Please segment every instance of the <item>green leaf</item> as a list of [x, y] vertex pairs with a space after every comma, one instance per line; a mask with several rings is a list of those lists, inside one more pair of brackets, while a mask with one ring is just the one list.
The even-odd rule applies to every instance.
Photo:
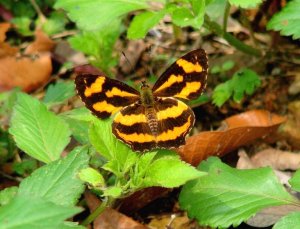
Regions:
[[31, 156], [43, 162], [48, 163], [57, 159], [60, 157], [61, 153], [70, 140], [70, 131], [67, 124], [53, 113], [47, 110], [46, 106], [30, 96], [23, 93], [19, 93], [18, 96], [16, 105], [15, 105], [11, 121], [11, 126], [9, 131], [13, 136], [18, 147]]
[[3, 206], [8, 204], [16, 195], [18, 191], [18, 187], [12, 186], [13, 187], [5, 188], [5, 189], [0, 191], [0, 206]]
[[16, 17], [11, 20], [11, 21], [16, 27], [17, 30], [21, 35], [26, 36], [30, 36], [34, 35], [34, 33], [30, 28], [30, 24], [31, 26], [32, 20], [30, 18], [26, 17]]
[[293, 176], [289, 181], [290, 184], [293, 190], [300, 192], [300, 170], [297, 170], [295, 174]]
[[43, 100], [44, 103], [46, 103], [51, 106], [52, 105], [61, 103], [75, 95], [75, 87], [73, 82], [63, 82], [63, 81], [55, 84], [51, 84], [48, 88], [46, 92], [46, 94]]
[[300, 25], [299, 27], [300, 21], [300, 16], [299, 12], [300, 4], [300, 0], [293, 0], [288, 2], [287, 2], [286, 6], [278, 13], [274, 15], [268, 23], [267, 25], [267, 29], [271, 30], [280, 31], [280, 34], [286, 36], [293, 36], [293, 39], [299, 39], [300, 37]]
[[121, 24], [120, 20], [114, 20], [109, 25], [95, 31], [84, 31], [80, 34], [73, 36], [68, 40], [72, 48], [79, 51], [83, 52], [85, 54], [90, 56], [90, 61], [92, 64], [108, 74], [110, 73], [110, 69], [117, 64], [117, 59], [115, 55], [113, 55], [114, 47], [117, 40], [121, 32]]
[[64, 13], [63, 12], [53, 11], [44, 23], [42, 23], [42, 27], [43, 31], [49, 35], [51, 35], [59, 33], [64, 31], [67, 20]]
[[229, 0], [229, 3], [236, 6], [243, 8], [255, 8], [258, 4], [262, 3], [262, 0]]
[[102, 175], [96, 170], [90, 167], [87, 168], [83, 169], [79, 172], [79, 174], [78, 175], [81, 180], [90, 184], [95, 187], [101, 187], [105, 185], [105, 181]]
[[29, 174], [33, 172], [38, 167], [37, 162], [35, 159], [26, 159], [19, 162], [14, 162], [13, 165], [13, 171], [20, 175], [25, 175], [26, 173]]
[[249, 95], [253, 94], [256, 89], [256, 88], [260, 86], [261, 82], [258, 75], [253, 71], [249, 69], [244, 69], [240, 71], [235, 73], [231, 79], [224, 83], [218, 85], [214, 90], [212, 98], [213, 98], [213, 103], [219, 106], [223, 105], [232, 95], [235, 102], [240, 102], [243, 98], [245, 93]]
[[273, 229], [287, 229], [292, 228], [294, 229], [299, 228], [300, 222], [300, 212], [295, 212], [288, 214], [289, 215], [283, 217], [274, 225]]
[[77, 178], [77, 173], [82, 169], [87, 167], [89, 158], [88, 157], [86, 148], [82, 147], [78, 147], [71, 152], [68, 156], [64, 158], [50, 163], [44, 166], [37, 170], [28, 177], [21, 182], [19, 189], [18, 195], [38, 198], [42, 198], [55, 203], [59, 205], [74, 205], [84, 190], [84, 185], [82, 181]]
[[66, 11], [71, 20], [75, 21], [79, 28], [86, 30], [96, 30], [108, 25], [118, 19], [122, 16], [130, 12], [137, 10], [149, 8], [146, 0], [115, 0], [111, 1], [103, 0], [58, 0], [55, 5], [55, 9], [62, 8]]
[[206, 4], [205, 13], [208, 15], [211, 20], [215, 21], [219, 21], [223, 17], [225, 10], [227, 2], [228, 1], [220, 0], [214, 0], [207, 3]]
[[109, 196], [115, 198], [119, 198], [121, 195], [123, 190], [119, 187], [111, 187], [107, 188], [107, 189], [103, 191], [103, 196]]
[[65, 117], [76, 120], [81, 121], [85, 121], [89, 122], [95, 119], [94, 118], [94, 117], [89, 110], [85, 107], [80, 107], [82, 108], [78, 108], [70, 110], [66, 112], [60, 114], [61, 116], [65, 118]]
[[22, 196], [18, 196], [18, 197], [14, 199], [7, 205], [0, 207], [0, 229], [38, 229], [42, 228], [44, 229], [61, 228], [60, 225], [62, 225], [64, 220], [69, 218], [77, 213], [81, 211], [80, 208], [57, 205], [53, 203], [40, 199]]
[[108, 163], [102, 168], [114, 173], [116, 176], [121, 177], [130, 169], [137, 159], [137, 154], [131, 150], [128, 146], [117, 139], [112, 133], [111, 124], [112, 126], [112, 119], [100, 120], [95, 117], [89, 130], [89, 135], [91, 144], [93, 145], [98, 152], [108, 160]]
[[287, 192], [277, 179], [271, 168], [266, 168], [243, 170], [234, 169], [223, 163], [217, 158], [209, 158], [208, 160], [201, 163], [198, 169], [209, 174], [192, 181], [188, 182], [183, 188], [179, 198], [179, 202], [182, 209], [187, 211], [190, 218], [196, 218], [200, 225], [207, 225], [214, 228], [217, 227], [227, 228], [231, 225], [236, 226], [248, 219], [260, 210], [267, 207], [293, 203], [298, 203], [296, 199]]
[[190, 165], [182, 161], [176, 156], [168, 156], [157, 159], [150, 164], [146, 172], [143, 186], [145, 187], [158, 186], [170, 188], [177, 187], [184, 184], [188, 181], [199, 177], [204, 175], [205, 173], [198, 171]]
[[140, 39], [145, 37], [148, 31], [158, 23], [164, 16], [166, 12], [165, 10], [162, 10], [157, 12], [147, 11], [135, 16], [130, 25], [127, 32], [127, 37], [130, 39]]
[[201, 1], [197, 3], [200, 5], [196, 10], [198, 11], [198, 15], [193, 12], [188, 8], [182, 7], [178, 7], [175, 9], [172, 8], [171, 13], [173, 23], [180, 27], [191, 26], [197, 29], [199, 29], [202, 25], [204, 21], [205, 6], [205, 2], [203, 1]]

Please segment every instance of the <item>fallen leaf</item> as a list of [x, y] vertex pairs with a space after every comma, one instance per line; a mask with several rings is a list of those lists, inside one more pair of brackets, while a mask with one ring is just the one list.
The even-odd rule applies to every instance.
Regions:
[[287, 151], [283, 151], [271, 148], [270, 149], [266, 149], [257, 153], [252, 157], [251, 156], [251, 160], [256, 166], [261, 167], [269, 166], [275, 169], [282, 170], [296, 170], [300, 168], [300, 154], [296, 153], [292, 153]]
[[[115, 210], [111, 208], [106, 208], [102, 214], [97, 217], [93, 223], [94, 225], [93, 229], [130, 229], [128, 228], [135, 229], [147, 229], [149, 228], [137, 222], [123, 214], [122, 214]], [[90, 209], [93, 211], [99, 206], [101, 202], [100, 201], [97, 197], [89, 192], [85, 192], [85, 198]]]
[[202, 132], [187, 139], [187, 141], [185, 145], [177, 150], [183, 160], [193, 165], [198, 165], [203, 160], [210, 156], [218, 156], [220, 157], [242, 146], [250, 143], [259, 138], [263, 138], [269, 135], [277, 129], [279, 125], [285, 121], [285, 118], [271, 113], [264, 110], [254, 110], [246, 112], [228, 118], [224, 121], [223, 130]]
[[6, 32], [7, 32], [10, 27], [11, 29], [11, 24], [9, 23], [0, 23], [0, 58], [4, 56], [10, 55], [14, 55], [18, 52], [18, 48], [10, 46], [8, 43], [5, 43], [6, 36]]
[[26, 57], [22, 57], [18, 58], [12, 56], [8, 56], [0, 59], [0, 92], [6, 91], [11, 89], [15, 87], [20, 87], [24, 91], [28, 92], [33, 90], [39, 87], [48, 80], [52, 71], [52, 66], [51, 61], [50, 54], [44, 53], [35, 58]]
[[26, 54], [34, 54], [44, 52], [48, 52], [52, 51], [55, 46], [55, 42], [50, 39], [41, 29], [37, 29], [35, 32], [35, 41], [28, 45], [24, 52]]

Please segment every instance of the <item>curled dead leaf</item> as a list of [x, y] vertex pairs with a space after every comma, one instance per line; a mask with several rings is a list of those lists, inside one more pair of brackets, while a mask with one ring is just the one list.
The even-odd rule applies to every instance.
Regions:
[[10, 56], [5, 57], [0, 59], [0, 92], [6, 91], [11, 89], [15, 87], [20, 87], [24, 91], [28, 92], [33, 90], [37, 88], [47, 81], [52, 71], [52, 68], [50, 54], [44, 53], [35, 58], [25, 57], [18, 58]]
[[10, 55], [14, 55], [18, 52], [18, 48], [14, 47], [13, 47], [7, 43], [5, 43], [6, 36], [6, 32], [7, 32], [10, 27], [11, 29], [11, 24], [9, 23], [0, 23], [0, 58], [4, 56]]
[[42, 52], [48, 52], [52, 51], [55, 45], [55, 42], [48, 37], [41, 29], [37, 29], [35, 32], [35, 39], [33, 43], [29, 44], [25, 50], [24, 54], [34, 54]]
[[285, 121], [284, 117], [276, 115], [264, 110], [254, 110], [246, 112], [228, 118], [224, 121], [225, 127], [223, 130], [202, 132], [187, 139], [187, 141], [185, 145], [177, 150], [183, 160], [193, 165], [198, 165], [203, 160], [210, 156], [221, 156], [242, 146], [252, 142], [256, 139], [265, 137], [277, 129], [279, 125]]

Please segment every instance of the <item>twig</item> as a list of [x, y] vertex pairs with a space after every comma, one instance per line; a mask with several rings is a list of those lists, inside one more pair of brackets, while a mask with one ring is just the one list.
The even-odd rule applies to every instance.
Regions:
[[36, 0], [29, 0], [31, 4], [35, 10], [38, 16], [41, 20], [42, 24], [46, 22], [47, 20], [47, 19], [43, 13], [42, 12], [38, 5], [35, 1]]

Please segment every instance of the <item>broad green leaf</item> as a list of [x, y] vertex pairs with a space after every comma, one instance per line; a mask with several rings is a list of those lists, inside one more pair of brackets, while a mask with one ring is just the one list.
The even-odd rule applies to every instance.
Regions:
[[220, 22], [220, 19], [223, 20], [223, 16], [225, 11], [225, 6], [226, 8], [227, 1], [221, 0], [214, 0], [209, 3], [206, 3], [205, 12], [209, 17], [212, 21], [213, 20], [217, 22]]
[[74, 205], [84, 190], [84, 185], [82, 181], [78, 179], [77, 174], [80, 170], [87, 167], [89, 158], [88, 157], [86, 148], [82, 147], [79, 147], [75, 149], [66, 157], [50, 163], [40, 168], [33, 173], [28, 177], [22, 181], [19, 188], [18, 195], [30, 197], [41, 198], [50, 201], [59, 205]]
[[121, 32], [121, 20], [113, 20], [109, 25], [97, 30], [93, 31], [84, 31], [80, 34], [73, 36], [68, 40], [72, 48], [82, 52], [90, 57], [90, 62], [95, 66], [99, 68], [103, 71], [109, 75], [111, 68], [117, 64], [117, 57], [113, 54], [115, 44]]
[[201, 2], [197, 4], [201, 5], [201, 6], [197, 8], [198, 14], [195, 14], [195, 12], [192, 12], [189, 8], [181, 7], [177, 7], [176, 9], [172, 9], [172, 10], [171, 14], [173, 23], [180, 27], [191, 26], [197, 29], [199, 29], [202, 25], [204, 21], [205, 6], [205, 2], [203, 1], [201, 1]]
[[96, 170], [90, 167], [87, 168], [83, 169], [79, 172], [79, 174], [78, 175], [81, 180], [90, 184], [95, 187], [100, 187], [105, 185], [105, 181], [102, 175]]
[[199, 177], [204, 175], [205, 173], [198, 171], [190, 165], [180, 160], [178, 157], [166, 156], [167, 157], [162, 157], [153, 161], [149, 166], [146, 172], [143, 186], [145, 187], [158, 186], [170, 188], [177, 187], [184, 184], [188, 181]]
[[12, 186], [13, 187], [5, 188], [5, 189], [0, 191], [0, 206], [3, 206], [8, 204], [16, 195], [18, 191], [18, 187]]
[[293, 190], [300, 192], [300, 170], [297, 170], [295, 174], [293, 176], [289, 181], [290, 184]]
[[253, 8], [257, 6], [258, 4], [262, 3], [263, 0], [229, 0], [230, 4], [243, 8]]
[[267, 29], [271, 30], [280, 31], [280, 34], [286, 36], [293, 36], [293, 39], [299, 39], [300, 37], [300, 25], [299, 27], [300, 21], [300, 16], [299, 12], [300, 6], [300, 0], [292, 0], [288, 2], [287, 2], [286, 6], [278, 13], [274, 15], [268, 23], [267, 25]]
[[245, 93], [249, 95], [253, 94], [257, 87], [259, 87], [261, 83], [261, 81], [258, 75], [253, 71], [249, 69], [244, 69], [235, 73], [232, 78], [224, 83], [218, 85], [214, 90], [212, 98], [213, 98], [213, 103], [219, 106], [223, 105], [232, 95], [235, 102], [240, 102], [243, 98]]
[[85, 107], [80, 107], [82, 108], [76, 108], [60, 114], [62, 117], [66, 117], [72, 119], [81, 121], [85, 121], [89, 122], [93, 120], [94, 118], [90, 111]]
[[68, 22], [64, 13], [65, 12], [53, 11], [44, 23], [42, 23], [42, 27], [43, 31], [49, 35], [51, 35], [59, 33], [63, 31], [64, 31], [66, 23]]
[[16, 17], [11, 20], [11, 21], [15, 26], [17, 30], [21, 35], [26, 36], [30, 36], [34, 35], [34, 32], [30, 29], [30, 25], [32, 22], [32, 20], [30, 18], [26, 17]]
[[48, 163], [57, 159], [60, 158], [61, 153], [70, 140], [70, 131], [67, 124], [61, 119], [53, 113], [47, 110], [46, 106], [34, 98], [23, 93], [19, 93], [12, 117], [9, 131], [13, 136], [16, 142], [17, 146], [29, 155], [43, 162]]
[[166, 12], [165, 10], [163, 10], [156, 12], [148, 11], [141, 13], [135, 16], [130, 25], [127, 32], [127, 37], [130, 39], [139, 39], [144, 38], [149, 30], [157, 24], [159, 23], [159, 22], [164, 16]]
[[73, 119], [71, 119], [64, 117], [64, 119], [68, 124], [72, 133], [72, 136], [80, 143], [84, 145], [85, 144], [89, 144], [88, 131], [90, 124], [90, 123], [86, 121], [82, 121]]
[[96, 30], [108, 25], [112, 22], [119, 19], [122, 16], [130, 12], [137, 10], [149, 8], [146, 0], [109, 0], [111, 1], [103, 0], [58, 0], [55, 5], [55, 9], [62, 8], [67, 12], [69, 17], [77, 24], [79, 28], [86, 30]]
[[300, 222], [300, 212], [295, 212], [288, 214], [289, 215], [283, 217], [274, 225], [273, 229], [295, 229], [299, 228]]
[[266, 168], [243, 170], [234, 169], [223, 163], [217, 158], [209, 158], [208, 160], [201, 163], [198, 169], [209, 174], [192, 181], [188, 182], [183, 188], [179, 198], [179, 202], [182, 209], [187, 211], [189, 217], [197, 219], [200, 225], [207, 225], [214, 228], [217, 227], [226, 228], [231, 225], [236, 226], [248, 219], [260, 210], [267, 207], [295, 203], [299, 202], [291, 196], [278, 181], [271, 168]]
[[109, 161], [103, 168], [114, 173], [115, 175], [119, 176], [123, 176], [132, 166], [136, 162], [137, 158], [137, 154], [131, 150], [128, 146], [117, 139], [112, 133], [111, 124], [112, 126], [112, 119], [100, 120], [95, 117], [89, 130], [89, 135], [90, 141], [97, 151]]
[[59, 104], [72, 97], [75, 95], [75, 90], [74, 83], [72, 82], [58, 82], [58, 83], [50, 85], [47, 90], [46, 93], [46, 94], [43, 100], [44, 103], [47, 103], [47, 105]]
[[18, 197], [14, 199], [7, 205], [0, 207], [0, 229], [39, 229], [41, 228], [46, 229], [61, 228], [60, 225], [62, 225], [64, 220], [69, 218], [77, 213], [81, 211], [80, 208], [57, 205], [51, 202], [48, 202], [42, 199], [22, 196], [18, 196]]
[[109, 196], [114, 198], [118, 198], [122, 195], [122, 191], [123, 191], [120, 187], [116, 187], [112, 186], [114, 187], [110, 187], [103, 191], [103, 196]]

